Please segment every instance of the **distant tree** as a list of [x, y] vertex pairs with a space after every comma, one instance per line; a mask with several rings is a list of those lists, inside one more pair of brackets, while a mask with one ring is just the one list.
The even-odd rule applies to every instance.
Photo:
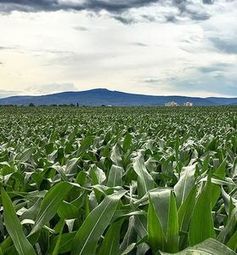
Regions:
[[31, 104], [30, 102], [29, 107], [35, 107], [35, 106], [32, 102]]
[[79, 103], [77, 103], [77, 107], [79, 107]]

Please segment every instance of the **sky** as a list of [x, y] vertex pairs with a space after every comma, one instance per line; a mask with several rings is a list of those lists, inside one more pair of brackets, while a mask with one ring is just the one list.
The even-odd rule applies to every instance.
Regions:
[[64, 91], [80, 91], [95, 88], [104, 88], [134, 93], [157, 95], [182, 95], [206, 97], [213, 96], [237, 97], [237, 0], [90, 0], [0, 0], [0, 97], [28, 94], [33, 95], [54, 93]]

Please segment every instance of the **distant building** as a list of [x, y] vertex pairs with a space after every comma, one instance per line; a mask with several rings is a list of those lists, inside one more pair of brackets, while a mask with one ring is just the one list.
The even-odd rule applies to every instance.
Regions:
[[179, 104], [174, 101], [172, 101], [167, 103], [166, 102], [165, 106], [174, 107], [179, 106]]
[[185, 105], [184, 106], [190, 107], [194, 105], [193, 104], [192, 102], [187, 102], [183, 104]]

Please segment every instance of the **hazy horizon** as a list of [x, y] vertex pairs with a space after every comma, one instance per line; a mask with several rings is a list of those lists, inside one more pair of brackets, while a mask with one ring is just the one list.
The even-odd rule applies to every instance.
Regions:
[[0, 0], [0, 27], [2, 35], [0, 39], [0, 98], [15, 95], [34, 95], [49, 94], [66, 91], [82, 91], [91, 89], [100, 88], [138, 94], [153, 95], [174, 95], [200, 97], [237, 97], [237, 0], [230, 0], [165, 0], [161, 1], [153, 0], [116, 0], [37, 0], [30, 1]]

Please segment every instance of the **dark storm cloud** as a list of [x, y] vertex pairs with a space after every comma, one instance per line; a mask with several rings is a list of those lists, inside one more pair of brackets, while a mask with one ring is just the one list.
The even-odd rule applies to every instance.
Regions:
[[104, 9], [113, 12], [121, 11], [127, 9], [134, 7], [137, 7], [149, 4], [158, 1], [156, 0], [84, 0], [86, 1], [78, 0], [22, 0], [0, 0], [1, 10], [16, 10], [20, 9], [21, 10], [25, 9], [25, 11], [32, 10], [38, 11], [39, 10], [43, 10], [47, 11], [65, 9], [84, 10], [82, 9], [93, 10], [99, 10]]
[[[0, 11], [5, 12], [14, 10], [35, 11], [50, 11], [63, 9], [84, 10], [90, 10], [95, 11], [103, 9], [113, 13], [124, 11], [133, 8], [144, 6], [146, 6], [150, 4], [159, 2], [159, 0], [0, 0]], [[173, 0], [172, 4], [178, 7], [182, 11], [186, 11], [186, 6], [188, 2], [185, 0]], [[203, 4], [212, 4], [214, 0], [203, 0]], [[201, 19], [202, 17], [197, 16]]]

